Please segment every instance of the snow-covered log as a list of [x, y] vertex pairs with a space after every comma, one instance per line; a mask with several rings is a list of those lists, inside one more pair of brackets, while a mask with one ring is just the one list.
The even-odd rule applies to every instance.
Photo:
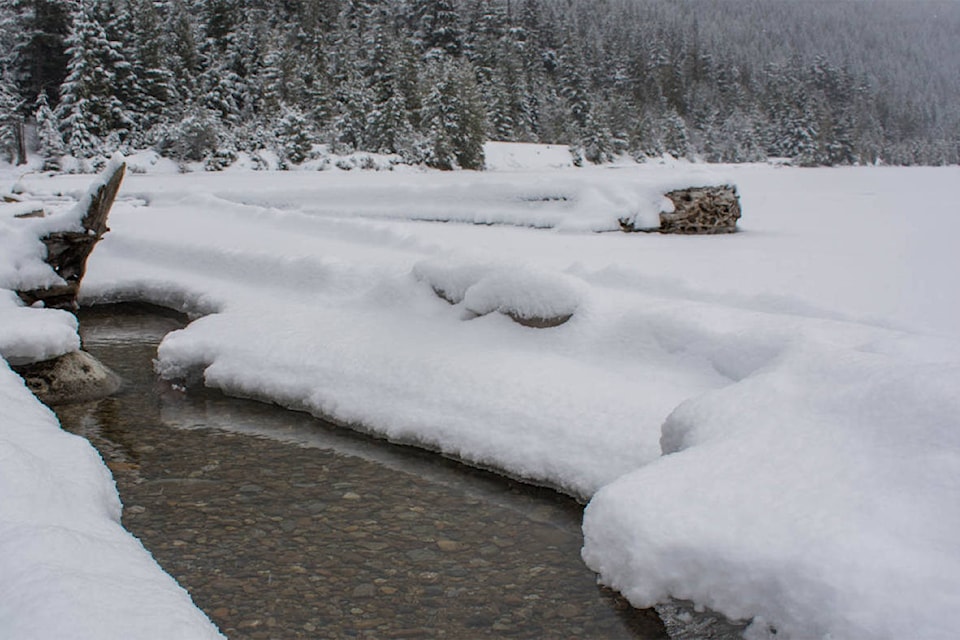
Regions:
[[737, 221], [742, 215], [736, 187], [731, 185], [693, 187], [674, 190], [664, 194], [672, 203], [673, 211], [659, 213], [659, 227], [653, 228], [638, 227], [633, 219], [621, 219], [620, 223], [623, 230], [628, 232], [639, 231], [679, 234], [711, 234], [734, 233], [737, 229]]
[[662, 213], [660, 217], [661, 222], [660, 229], [661, 233], [703, 234], [731, 233], [736, 231], [736, 224], [741, 215], [740, 205], [736, 187], [728, 185], [708, 187], [697, 187], [672, 191], [666, 194], [673, 204], [676, 211], [669, 213]]
[[90, 190], [86, 204], [86, 211], [80, 221], [80, 228], [50, 232], [41, 239], [47, 250], [46, 261], [65, 283], [46, 288], [17, 292], [21, 298], [28, 306], [40, 301], [47, 307], [74, 310], [77, 305], [76, 298], [86, 267], [87, 260], [97, 242], [108, 232], [107, 219], [125, 173], [125, 163], [120, 162], [111, 164]]

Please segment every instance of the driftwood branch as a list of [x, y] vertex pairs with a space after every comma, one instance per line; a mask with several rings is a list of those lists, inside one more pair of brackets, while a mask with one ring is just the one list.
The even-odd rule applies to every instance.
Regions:
[[47, 307], [72, 310], [77, 308], [77, 295], [86, 267], [87, 260], [95, 245], [110, 230], [107, 226], [107, 218], [120, 186], [125, 172], [125, 164], [120, 164], [102, 185], [92, 194], [87, 211], [82, 220], [83, 231], [71, 231], [53, 232], [41, 239], [47, 250], [46, 261], [67, 284], [48, 288], [18, 292], [21, 299], [28, 305], [41, 302]]

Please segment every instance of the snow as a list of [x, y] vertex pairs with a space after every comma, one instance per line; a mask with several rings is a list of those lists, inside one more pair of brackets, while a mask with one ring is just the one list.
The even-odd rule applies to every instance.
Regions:
[[562, 145], [522, 144], [498, 142], [487, 142], [484, 146], [485, 166], [487, 170], [498, 171], [524, 171], [569, 168], [573, 167], [573, 157], [568, 146]]
[[489, 264], [431, 259], [414, 264], [413, 273], [418, 279], [430, 285], [435, 293], [452, 304], [463, 302], [465, 320], [493, 312], [501, 312], [516, 318], [529, 319], [553, 319], [573, 315], [580, 303], [580, 295], [576, 280], [562, 274], [540, 270], [522, 265]]
[[960, 519], [956, 499], [960, 494], [960, 440], [955, 424], [960, 411], [960, 366], [904, 363], [866, 351], [848, 351], [806, 344], [789, 349], [775, 362], [737, 384], [682, 403], [665, 421], [661, 441], [664, 457], [600, 490], [585, 515], [585, 561], [637, 605], [653, 604], [669, 595], [691, 599], [733, 617], [754, 618], [751, 637], [767, 637], [768, 624], [777, 629], [777, 637], [886, 638], [954, 638], [956, 625], [947, 613], [960, 605], [957, 535]]
[[24, 307], [17, 296], [10, 290], [0, 289], [0, 356], [12, 365], [25, 364], [49, 359], [78, 350], [80, 345], [75, 316], [65, 311]]
[[[482, 174], [414, 171], [235, 172], [175, 175], [160, 170], [127, 176], [110, 220], [111, 231], [93, 254], [81, 294], [84, 303], [134, 299], [174, 306], [201, 318], [165, 338], [158, 352], [158, 373], [311, 412], [395, 441], [416, 444], [589, 500], [584, 520], [584, 560], [639, 607], [676, 597], [748, 621], [750, 637], [807, 638], [947, 638], [960, 598], [960, 303], [952, 281], [960, 261], [951, 244], [960, 223], [944, 209], [960, 169], [706, 167], [677, 162], [584, 169], [525, 166], [519, 161]], [[703, 237], [610, 233], [623, 217], [656, 218], [664, 192], [682, 185], [736, 183], [745, 209], [738, 235]], [[33, 199], [81, 192], [89, 176], [21, 177]], [[521, 326], [509, 317], [571, 316], [569, 322], [548, 330]], [[7, 282], [37, 265], [19, 253], [20, 268], [0, 260]], [[0, 313], [50, 314], [9, 304]], [[534, 150], [519, 148], [502, 157], [530, 157]], [[12, 393], [13, 379], [0, 378], [0, 389]]]

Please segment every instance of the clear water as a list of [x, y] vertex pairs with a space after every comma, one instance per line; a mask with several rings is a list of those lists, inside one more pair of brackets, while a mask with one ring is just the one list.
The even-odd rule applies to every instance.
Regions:
[[124, 523], [229, 638], [664, 638], [665, 630], [655, 612], [635, 610], [618, 595], [597, 585], [594, 574], [580, 562], [582, 506], [563, 496], [469, 468], [436, 455], [371, 439], [297, 413], [204, 390], [179, 391], [157, 379], [150, 364], [162, 335], [182, 326], [182, 319], [150, 309], [128, 306], [97, 308], [80, 313], [84, 347], [121, 376], [126, 385], [114, 398], [57, 408], [65, 428], [89, 438], [112, 468], [124, 506]]

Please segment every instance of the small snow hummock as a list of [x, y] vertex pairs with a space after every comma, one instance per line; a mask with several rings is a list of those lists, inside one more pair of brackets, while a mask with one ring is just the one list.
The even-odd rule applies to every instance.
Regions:
[[581, 303], [580, 290], [572, 276], [523, 265], [507, 266], [487, 263], [450, 261], [433, 259], [414, 264], [413, 273], [418, 279], [427, 282], [439, 296], [453, 304], [462, 304], [468, 318], [482, 316], [492, 312], [499, 312], [521, 321], [527, 320], [536, 321], [566, 319], [573, 315]]
[[75, 316], [66, 311], [38, 308], [24, 307], [14, 291], [0, 289], [0, 356], [13, 366], [47, 360], [80, 349], [80, 341], [77, 331], [77, 322]]

